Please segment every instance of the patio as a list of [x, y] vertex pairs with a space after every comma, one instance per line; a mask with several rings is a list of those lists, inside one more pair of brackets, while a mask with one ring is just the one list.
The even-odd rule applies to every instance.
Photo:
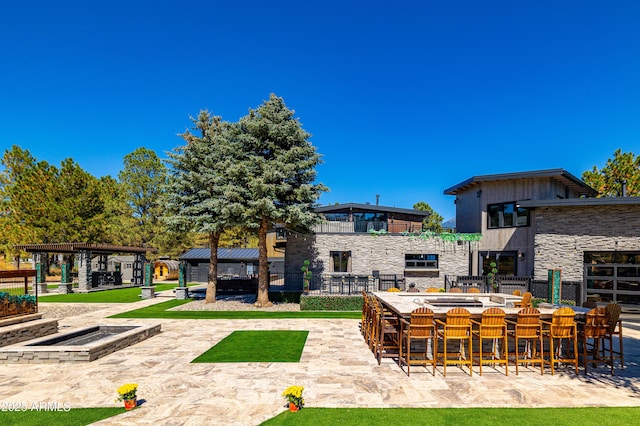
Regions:
[[[282, 319], [278, 320], [216, 320], [215, 324], [206, 320], [162, 320], [162, 334], [86, 365], [25, 365], [15, 369], [5, 369], [1, 375], [0, 400], [23, 402], [51, 401], [68, 402], [74, 407], [113, 406], [117, 386], [132, 382], [139, 384], [139, 398], [145, 401], [138, 409], [98, 423], [106, 425], [151, 424], [196, 425], [255, 425], [285, 410], [281, 392], [291, 385], [305, 386], [306, 407], [518, 407], [637, 406], [640, 368], [635, 356], [625, 360], [626, 368], [611, 376], [605, 366], [591, 371], [588, 376], [558, 372], [554, 377], [526, 371], [508, 377], [488, 371], [480, 378], [452, 368], [446, 378], [415, 369], [409, 378], [392, 359], [385, 359], [379, 365], [361, 338], [357, 320], [315, 320]], [[309, 336], [300, 363], [191, 364], [192, 360], [233, 331], [256, 330], [309, 330]], [[62, 319], [59, 325], [77, 327], [96, 322], [122, 325], [156, 320], [104, 319], [110, 315], [165, 301], [166, 297], [127, 304], [100, 305], [93, 311]], [[631, 355], [640, 351], [640, 319], [625, 318], [625, 351]]]

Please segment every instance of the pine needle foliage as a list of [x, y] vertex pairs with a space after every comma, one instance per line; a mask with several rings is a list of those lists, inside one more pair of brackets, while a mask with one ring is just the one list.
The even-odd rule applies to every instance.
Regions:
[[317, 220], [317, 215], [312, 210], [321, 193], [327, 189], [322, 183], [315, 183], [316, 175], [316, 168], [321, 162], [320, 156], [309, 140], [311, 135], [303, 129], [299, 120], [294, 117], [294, 111], [288, 108], [282, 98], [272, 93], [268, 100], [256, 109], [251, 109], [248, 114], [238, 122], [238, 138], [243, 149], [243, 174], [245, 194], [243, 221], [247, 227], [258, 230], [259, 264], [259, 280], [257, 306], [269, 306], [268, 291], [268, 272], [266, 238], [267, 231], [275, 224], [285, 224], [292, 227], [303, 228], [308, 227]]

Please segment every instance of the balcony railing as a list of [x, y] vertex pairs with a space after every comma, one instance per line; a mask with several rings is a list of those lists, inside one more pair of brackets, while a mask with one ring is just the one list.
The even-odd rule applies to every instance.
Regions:
[[313, 227], [313, 232], [318, 233], [364, 233], [372, 231], [386, 231], [390, 233], [401, 233], [407, 231], [412, 232], [421, 231], [423, 225], [414, 223], [395, 223], [383, 221], [373, 221], [357, 220], [355, 221], [324, 221], [317, 224]]

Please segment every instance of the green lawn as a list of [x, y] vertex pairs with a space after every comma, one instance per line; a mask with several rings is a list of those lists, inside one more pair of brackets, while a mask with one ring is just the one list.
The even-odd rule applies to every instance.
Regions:
[[60, 408], [61, 411], [56, 411], [32, 410], [30, 406], [24, 411], [3, 411], [0, 417], [0, 423], [4, 426], [23, 425], [27, 426], [40, 425], [84, 426], [125, 412], [124, 407], [77, 408], [66, 411]]
[[331, 426], [335, 425], [348, 426], [375, 425], [480, 425], [493, 426], [500, 425], [537, 426], [542, 425], [565, 426], [574, 426], [637, 425], [640, 408], [635, 407], [625, 408], [593, 408], [471, 408], [467, 409], [443, 408], [415, 408], [371, 409], [365, 408], [343, 409], [305, 408], [295, 413], [286, 411], [275, 417], [262, 423], [263, 426], [296, 425]]
[[[99, 291], [95, 292], [87, 293], [58, 294], [39, 297], [39, 303], [129, 303], [135, 302], [141, 300], [140, 296], [141, 292], [140, 287], [130, 287], [121, 289]], [[175, 284], [155, 284], [155, 291], [158, 292], [172, 289], [178, 286]]]
[[243, 331], [234, 331], [214, 346], [193, 360], [192, 363], [253, 362], [299, 362], [309, 331], [279, 330], [245, 330]]
[[111, 318], [155, 318], [178, 319], [282, 319], [297, 318], [320, 319], [334, 319], [338, 318], [351, 319], [360, 319], [362, 314], [360, 311], [278, 311], [274, 312], [260, 311], [166, 311], [168, 309], [191, 301], [187, 300], [171, 300], [143, 308], [137, 309], [112, 316]]

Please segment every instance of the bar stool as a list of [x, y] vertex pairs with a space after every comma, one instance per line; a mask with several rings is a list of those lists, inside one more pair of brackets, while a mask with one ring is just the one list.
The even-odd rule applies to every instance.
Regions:
[[[480, 370], [480, 375], [482, 375], [482, 370], [483, 364], [505, 364], [505, 375], [508, 375], [508, 353], [507, 330], [505, 319], [505, 312], [499, 308], [488, 308], [483, 311], [480, 323], [471, 319], [471, 323], [478, 327], [473, 331], [473, 336], [477, 338], [479, 350], [477, 353]], [[483, 353], [483, 344], [484, 340], [488, 340], [492, 341], [492, 349], [490, 353]], [[488, 360], [484, 358], [485, 355], [492, 355]]]
[[[507, 333], [514, 341], [514, 347], [516, 374], [519, 375], [519, 364], [539, 364], [541, 375], [544, 375], [543, 340], [543, 334], [542, 325], [540, 322], [540, 311], [536, 308], [531, 307], [522, 309], [518, 312], [516, 322], [506, 320], [505, 322], [512, 327], [508, 329]], [[524, 347], [522, 352], [520, 348], [520, 341], [524, 341]]]
[[[434, 319], [434, 312], [428, 308], [422, 307], [412, 311], [409, 322], [404, 319], [400, 320], [402, 325], [399, 362], [401, 368], [404, 363], [407, 367], [407, 375], [410, 376], [410, 365], [424, 365], [425, 367], [430, 363], [433, 367], [433, 375], [435, 375], [436, 363], [437, 363], [433, 341], [436, 337]], [[424, 352], [414, 353], [413, 354], [420, 357], [413, 357], [412, 352], [411, 345], [413, 341], [418, 342], [424, 342]], [[429, 344], [431, 342], [431, 359], [428, 358]]]
[[[548, 360], [546, 361], [551, 367], [552, 375], [554, 374], [555, 368], [555, 364], [564, 363], [574, 364], [576, 373], [578, 373], [578, 356], [577, 333], [577, 328], [575, 320], [575, 311], [569, 307], [563, 307], [554, 311], [551, 322], [541, 321], [543, 325], [543, 336], [548, 339], [549, 345]], [[573, 356], [569, 356], [567, 351], [563, 354], [562, 343], [564, 339], [572, 343]], [[554, 345], [557, 339], [558, 345]]]
[[[470, 319], [470, 312], [464, 308], [452, 308], [446, 314], [446, 323], [436, 319], [436, 324], [440, 327], [437, 331], [438, 339], [443, 341], [442, 352], [438, 352], [437, 358], [440, 359], [444, 369], [443, 372], [446, 378], [446, 368], [448, 364], [453, 364], [468, 365], [470, 376], [472, 376], [472, 331]], [[451, 340], [458, 341], [460, 346], [458, 351], [453, 355], [457, 357], [456, 359], [450, 359], [447, 344]], [[464, 345], [467, 340], [469, 357], [465, 356]]]
[[[614, 359], [620, 359], [621, 368], [624, 368], [623, 340], [622, 329], [622, 320], [620, 319], [621, 309], [620, 305], [616, 303], [610, 303], [604, 307], [607, 315], [608, 329], [603, 341], [603, 353], [610, 352], [610, 357], [612, 364]], [[613, 337], [618, 336], [618, 349], [617, 351], [613, 349]], [[606, 345], [607, 341], [609, 344], [608, 349]]]
[[608, 331], [609, 327], [607, 320], [607, 316], [605, 308], [593, 308], [585, 315], [585, 321], [579, 323], [581, 327], [578, 332], [580, 343], [582, 347], [582, 358], [585, 375], [587, 372], [589, 360], [589, 355], [591, 355], [591, 363], [594, 365], [599, 362], [609, 363], [611, 367], [611, 374], [613, 374], [613, 362], [610, 355], [609, 362], [605, 358], [601, 357], [601, 347], [604, 338]]

